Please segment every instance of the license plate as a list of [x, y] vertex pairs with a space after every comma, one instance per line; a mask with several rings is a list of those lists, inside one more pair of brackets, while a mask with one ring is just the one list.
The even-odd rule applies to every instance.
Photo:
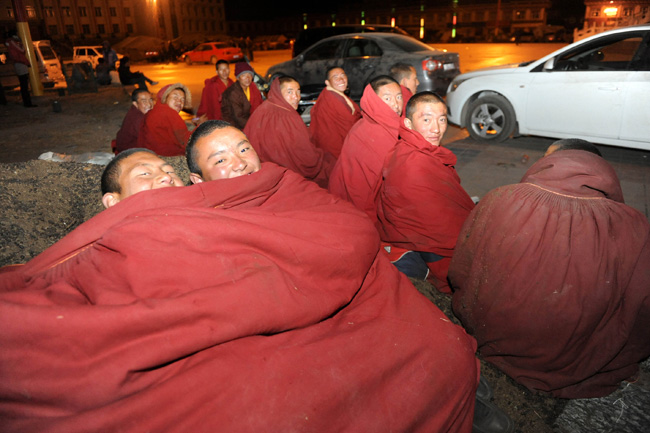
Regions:
[[447, 63], [443, 65], [443, 70], [445, 71], [455, 69], [455, 64], [451, 63]]

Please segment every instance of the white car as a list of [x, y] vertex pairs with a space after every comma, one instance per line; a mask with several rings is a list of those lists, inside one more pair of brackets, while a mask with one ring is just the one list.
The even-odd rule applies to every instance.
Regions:
[[596, 143], [650, 150], [650, 24], [612, 30], [581, 40], [533, 62], [487, 68], [459, 75], [450, 84], [447, 95], [450, 122], [466, 128], [475, 140], [501, 142], [514, 133], [559, 138], [580, 138]]

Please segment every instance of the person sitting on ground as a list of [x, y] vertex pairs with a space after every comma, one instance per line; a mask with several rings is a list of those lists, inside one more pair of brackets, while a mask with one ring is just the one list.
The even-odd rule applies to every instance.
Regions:
[[97, 84], [102, 85], [111, 85], [112, 81], [110, 74], [110, 69], [104, 58], [101, 57], [97, 59], [98, 63], [95, 69], [96, 78]]
[[290, 169], [326, 188], [328, 183], [329, 175], [336, 159], [330, 154], [317, 147], [310, 141], [309, 132], [297, 110], [300, 99], [300, 85], [294, 77], [283, 76], [273, 81], [269, 93], [268, 98], [251, 117], [243, 131], [249, 138], [261, 160], [265, 162], [270, 161]]
[[408, 64], [402, 63], [395, 63], [390, 69], [390, 75], [399, 83], [402, 90], [402, 96], [404, 107], [408, 103], [409, 99], [415, 94], [420, 83], [417, 77], [417, 73], [414, 67]]
[[320, 94], [310, 113], [311, 119], [309, 130], [314, 144], [318, 147], [338, 158], [346, 136], [351, 128], [361, 117], [361, 111], [358, 105], [345, 94], [348, 87], [348, 79], [343, 69], [339, 67], [331, 67], [326, 74], [327, 78], [325, 81], [326, 87]]
[[106, 209], [139, 192], [162, 188], [184, 186], [182, 180], [178, 177], [173, 168], [169, 163], [160, 158], [152, 150], [141, 148], [130, 148], [119, 154], [108, 163], [102, 174], [101, 181], [102, 203]]
[[187, 126], [178, 113], [183, 109], [190, 110], [192, 106], [190, 90], [182, 83], [175, 83], [164, 87], [157, 94], [158, 102], [145, 116], [138, 139], [138, 147], [147, 148], [162, 156], [173, 156], [184, 155], [186, 144], [190, 136], [190, 132]]
[[217, 73], [214, 77], [205, 80], [204, 86], [199, 107], [197, 111], [197, 116], [201, 116], [206, 115], [208, 120], [217, 120], [222, 119], [222, 113], [221, 109], [222, 97], [223, 92], [235, 82], [229, 78], [230, 72], [230, 68], [229, 64], [226, 60], [220, 59], [215, 65]]
[[[265, 162], [259, 170], [249, 175], [198, 183], [184, 188], [163, 188], [137, 193], [98, 214], [26, 264], [0, 273], [0, 365], [2, 369], [0, 413], [6, 431], [116, 431], [127, 425], [131, 431], [165, 431], [171, 424], [183, 430], [261, 432], [271, 426], [278, 431], [383, 431], [388, 424], [395, 431], [421, 433], [448, 431], [470, 433], [472, 426], [478, 375], [475, 341], [450, 321], [380, 254], [378, 233], [363, 213], [292, 171]], [[202, 124], [193, 135], [202, 165], [204, 152], [220, 152], [220, 133], [230, 136], [229, 149], [244, 139], [218, 120]]]
[[555, 142], [556, 151], [540, 159], [526, 173], [520, 183], [497, 188], [482, 198], [463, 226], [449, 271], [449, 277], [454, 291], [452, 308], [463, 324], [477, 339], [482, 357], [528, 388], [563, 398], [587, 398], [604, 396], [617, 389], [621, 381], [633, 379], [639, 370], [638, 363], [650, 355], [648, 328], [650, 321], [650, 225], [644, 215], [624, 203], [621, 187], [615, 171], [587, 141], [572, 139]]
[[138, 71], [132, 72], [130, 68], [130, 61], [129, 57], [125, 56], [120, 60], [120, 64], [118, 70], [120, 81], [123, 85], [136, 85], [141, 88], [148, 90], [147, 83], [150, 83], [152, 85], [157, 85], [159, 82], [151, 80], [142, 73]]
[[406, 115], [400, 127], [400, 140], [388, 154], [383, 165], [383, 179], [378, 197], [377, 210], [382, 241], [389, 243], [387, 251], [394, 264], [409, 277], [422, 279], [427, 278], [440, 292], [451, 293], [447, 280], [447, 272], [461, 227], [475, 204], [460, 184], [460, 179], [455, 169], [457, 158], [449, 149], [441, 146], [441, 141], [447, 128], [447, 108], [444, 101], [433, 92], [422, 92], [414, 95], [406, 106]]
[[331, 174], [328, 188], [331, 193], [352, 203], [358, 208], [364, 211], [373, 222], [377, 224], [376, 199], [382, 176], [382, 168], [385, 157], [397, 141], [403, 104], [400, 86], [394, 79], [388, 76], [379, 76], [366, 86], [361, 100], [362, 118], [351, 129], [346, 138], [339, 158]]
[[124, 119], [121, 127], [116, 136], [114, 152], [117, 154], [127, 149], [138, 147], [138, 137], [144, 121], [145, 115], [153, 108], [154, 102], [151, 93], [144, 89], [138, 88], [133, 91], [131, 96], [132, 104]]
[[262, 103], [263, 99], [261, 94], [254, 82], [254, 72], [252, 67], [246, 62], [237, 62], [235, 68], [235, 74], [237, 81], [223, 92], [221, 102], [221, 111], [223, 119], [239, 129], [244, 129], [245, 125], [252, 114]]

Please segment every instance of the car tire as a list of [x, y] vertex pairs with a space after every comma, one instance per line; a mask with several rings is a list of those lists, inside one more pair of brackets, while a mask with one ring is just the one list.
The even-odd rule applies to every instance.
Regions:
[[216, 56], [212, 56], [210, 59], [210, 63], [213, 65], [215, 65], [217, 62], [217, 58]]
[[187, 65], [191, 65], [192, 63], [192, 62], [189, 56], [185, 56], [184, 60]]
[[501, 142], [510, 137], [514, 130], [516, 125], [516, 116], [511, 104], [504, 97], [497, 95], [482, 96], [471, 103], [468, 108], [465, 120], [465, 124], [471, 137], [478, 141], [484, 141]]

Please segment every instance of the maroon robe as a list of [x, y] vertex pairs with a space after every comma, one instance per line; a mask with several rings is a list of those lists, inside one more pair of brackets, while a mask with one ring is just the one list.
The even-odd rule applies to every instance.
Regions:
[[468, 330], [476, 336], [483, 357], [528, 388], [548, 392], [562, 398], [582, 398], [603, 396], [615, 390], [621, 381], [631, 377], [638, 371], [638, 362], [650, 356], [650, 225], [642, 214], [624, 204], [619, 181], [613, 169], [604, 159], [585, 151], [567, 150], [556, 152], [538, 161], [528, 170], [521, 183], [497, 188], [485, 196], [467, 220], [460, 235], [449, 273], [454, 292], [453, 303], [454, 310]]
[[136, 107], [132, 105], [130, 109], [127, 113], [124, 119], [121, 127], [117, 134], [115, 142], [115, 152], [118, 153], [130, 148], [138, 148], [138, 140], [139, 134], [143, 123], [145, 115]]
[[402, 117], [405, 117], [406, 113], [406, 106], [408, 102], [413, 95], [413, 93], [406, 87], [400, 84], [400, 86], [402, 93], [403, 106]]
[[271, 85], [268, 98], [251, 116], [245, 127], [244, 132], [257, 152], [262, 162], [272, 162], [290, 169], [315, 182], [323, 188], [327, 187], [329, 176], [335, 161], [333, 156], [316, 147], [310, 140], [309, 132], [301, 117], [294, 108], [285, 101], [280, 91], [279, 81], [275, 80]]
[[239, 82], [236, 82], [222, 93], [222, 119], [239, 129], [243, 130], [253, 112], [257, 110], [261, 105], [263, 101], [262, 95], [256, 85], [253, 83], [248, 87], [250, 100], [247, 98], [245, 93]]
[[460, 179], [454, 167], [458, 159], [448, 148], [431, 145], [421, 134], [404, 126], [403, 121], [400, 130], [401, 139], [389, 153], [384, 163], [383, 172], [384, 179], [379, 192], [377, 211], [380, 224], [380, 235], [382, 240], [396, 246], [415, 251], [432, 252], [444, 258], [429, 264], [431, 281], [440, 292], [451, 293], [447, 280], [447, 273], [458, 235], [465, 220], [474, 207], [474, 203], [460, 184]]
[[152, 150], [160, 156], [178, 156], [185, 155], [185, 148], [191, 134], [178, 112], [163, 103], [158, 102], [146, 115], [138, 138], [138, 147], [148, 148]]
[[267, 163], [260, 171], [249, 176], [137, 193], [82, 225], [26, 265], [0, 274], [0, 418], [5, 431], [42, 432], [134, 431], [231, 432], [290, 431], [334, 431], [471, 432], [478, 373], [474, 341], [423, 296], [378, 252], [379, 238], [363, 214], [293, 172]]
[[197, 111], [197, 117], [206, 114], [209, 120], [222, 120], [221, 104], [223, 92], [235, 82], [232, 79], [228, 78], [228, 85], [225, 84], [218, 75], [205, 80], [200, 104]]
[[[311, 120], [309, 130], [312, 138], [312, 142], [318, 147], [338, 158], [346, 136], [351, 128], [361, 117], [361, 109], [355, 102], [350, 99], [339, 94], [335, 91], [326, 88], [321, 93], [319, 97], [311, 111]], [[346, 98], [352, 104], [352, 108], [346, 101]]]
[[366, 85], [361, 101], [362, 113], [363, 118], [354, 125], [347, 136], [340, 156], [332, 172], [328, 188], [331, 193], [351, 202], [358, 208], [364, 211], [375, 224], [377, 222], [376, 207], [375, 203], [382, 176], [382, 167], [386, 156], [397, 142], [400, 118], [386, 103], [379, 98], [370, 85]]

